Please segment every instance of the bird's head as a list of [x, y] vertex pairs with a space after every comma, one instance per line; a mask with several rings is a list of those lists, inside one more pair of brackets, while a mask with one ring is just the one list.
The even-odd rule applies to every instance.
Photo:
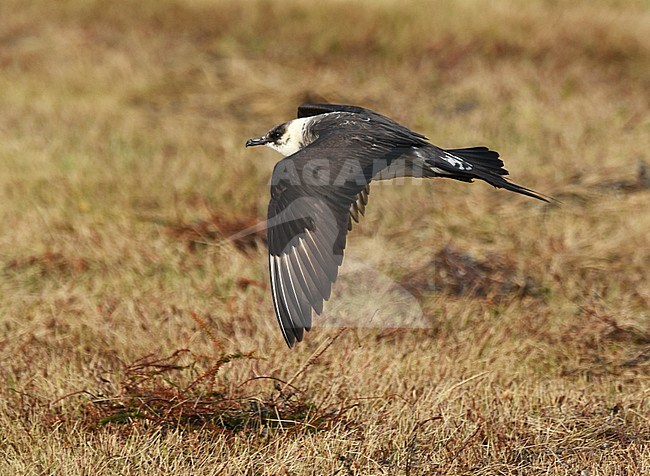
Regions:
[[291, 155], [308, 145], [306, 130], [306, 126], [309, 118], [302, 118], [286, 122], [275, 126], [264, 135], [260, 137], [250, 139], [245, 143], [246, 147], [264, 145], [273, 149], [285, 156]]

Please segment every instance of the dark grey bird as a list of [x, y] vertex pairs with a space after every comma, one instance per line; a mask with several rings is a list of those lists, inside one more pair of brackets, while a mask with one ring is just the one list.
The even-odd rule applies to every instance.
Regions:
[[329, 299], [332, 287], [342, 263], [347, 233], [364, 213], [368, 200], [370, 181], [406, 177], [426, 178], [443, 177], [466, 182], [480, 179], [494, 186], [546, 201], [545, 197], [531, 190], [508, 181], [503, 177], [508, 174], [498, 153], [485, 147], [474, 147], [458, 149], [443, 149], [429, 143], [426, 137], [410, 130], [387, 117], [362, 107], [330, 104], [303, 104], [298, 108], [297, 119], [278, 125], [261, 137], [248, 140], [245, 147], [265, 145], [285, 155], [275, 166], [271, 179], [271, 195], [267, 219], [267, 231], [271, 288], [275, 312], [286, 343], [290, 347], [303, 339], [304, 332], [311, 329], [313, 312], [320, 315], [323, 310], [323, 302]]

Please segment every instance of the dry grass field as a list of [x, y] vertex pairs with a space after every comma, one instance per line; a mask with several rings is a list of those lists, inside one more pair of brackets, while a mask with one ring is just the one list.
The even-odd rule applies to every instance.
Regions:
[[[77, 475], [404, 475], [455, 474], [649, 475], [650, 468], [650, 179], [641, 164], [650, 162], [650, 6], [647, 1], [344, 1], [124, 0], [2, 0], [0, 12], [0, 474]], [[291, 117], [300, 102], [322, 99], [365, 106], [393, 117], [444, 147], [487, 145], [501, 152], [514, 181], [560, 200], [549, 205], [478, 183], [471, 185], [442, 180], [374, 186], [365, 219], [351, 232], [344, 267], [360, 264], [407, 294], [421, 311], [420, 326], [401, 328], [367, 320], [383, 292], [361, 274], [340, 285], [343, 312], [356, 327], [327, 326], [326, 317], [290, 352], [277, 328], [267, 284], [266, 249], [260, 233], [232, 241], [226, 237], [265, 218], [270, 173], [279, 156], [268, 149], [244, 149], [244, 141]]]

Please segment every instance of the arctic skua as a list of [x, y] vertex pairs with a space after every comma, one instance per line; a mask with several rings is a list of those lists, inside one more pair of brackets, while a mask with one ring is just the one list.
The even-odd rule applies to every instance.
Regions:
[[407, 177], [424, 178], [441, 177], [466, 182], [478, 179], [494, 186], [547, 202], [545, 197], [529, 189], [508, 181], [504, 178], [508, 173], [498, 153], [483, 146], [457, 149], [444, 149], [431, 144], [426, 137], [409, 129], [387, 117], [362, 107], [330, 104], [303, 104], [298, 109], [297, 118], [275, 126], [264, 135], [247, 141], [245, 147], [265, 145], [286, 156], [276, 164], [271, 179], [271, 195], [267, 219], [267, 231], [271, 288], [275, 313], [287, 345], [291, 347], [311, 329], [313, 313], [322, 314], [323, 302], [329, 299], [332, 287], [342, 263], [347, 234], [365, 212], [372, 181]]

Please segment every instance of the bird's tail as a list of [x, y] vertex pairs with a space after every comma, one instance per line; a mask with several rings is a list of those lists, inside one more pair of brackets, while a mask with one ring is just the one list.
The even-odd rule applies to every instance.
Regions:
[[452, 155], [460, 158], [471, 165], [472, 169], [458, 175], [458, 177], [449, 177], [465, 181], [472, 178], [478, 178], [492, 185], [497, 188], [501, 188], [544, 201], [549, 202], [549, 199], [534, 191], [514, 183], [508, 181], [503, 177], [509, 174], [507, 170], [503, 168], [504, 164], [500, 158], [498, 152], [491, 150], [486, 147], [469, 147], [471, 148], [453, 149], [446, 149], [445, 152]]

